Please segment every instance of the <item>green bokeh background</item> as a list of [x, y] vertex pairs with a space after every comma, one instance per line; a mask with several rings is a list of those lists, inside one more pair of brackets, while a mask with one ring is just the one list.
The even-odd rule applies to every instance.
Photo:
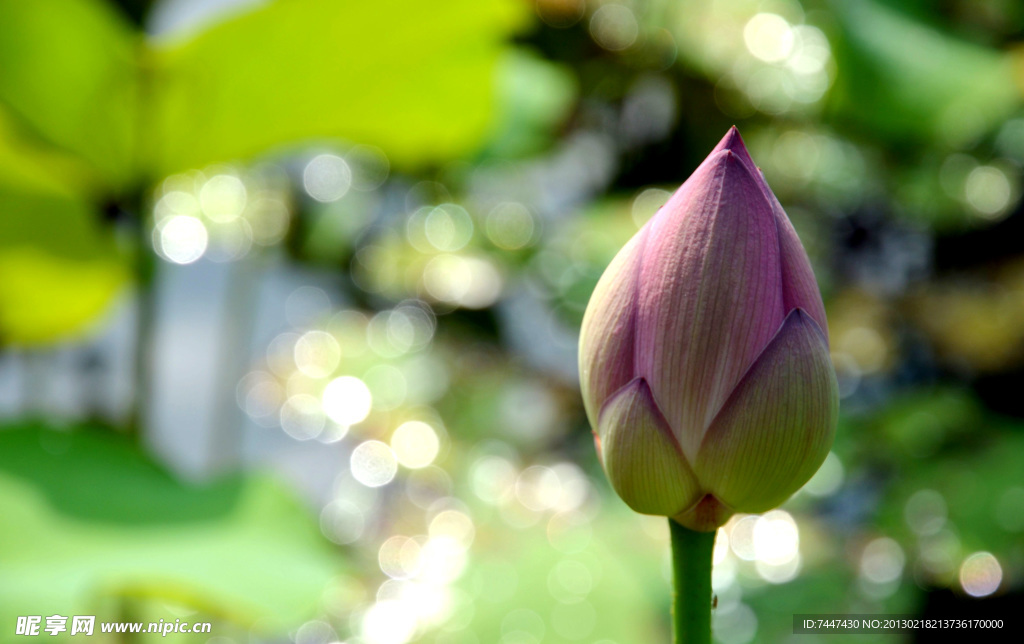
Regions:
[[[801, 236], [823, 291], [842, 399], [837, 443], [820, 474], [778, 511], [761, 519], [736, 517], [720, 534], [716, 557], [714, 637], [725, 644], [829, 641], [824, 636], [792, 635], [794, 613], [876, 613], [1013, 620], [1024, 586], [1024, 117], [1024, 5], [1008, 0], [529, 0], [192, 2], [185, 0], [0, 0], [0, 642], [12, 641], [20, 615], [96, 615], [98, 621], [210, 621], [210, 634], [94, 635], [95, 641], [503, 644], [627, 644], [669, 641], [668, 531], [663, 519], [633, 515], [609, 489], [595, 457], [575, 378], [575, 336], [590, 293], [606, 264], [735, 123]], [[175, 428], [174, 410], [192, 406], [185, 384], [158, 375], [173, 360], [184, 360], [211, 391], [202, 424]], [[923, 632], [846, 638], [855, 641], [932, 641], [941, 635]], [[184, 340], [168, 346], [159, 331], [184, 310]], [[262, 293], [283, 275], [290, 286], [269, 313]], [[186, 340], [192, 331], [218, 338], [211, 358]], [[358, 390], [335, 400], [324, 389], [341, 376]], [[405, 445], [396, 430], [409, 422], [432, 428]], [[212, 298], [197, 287], [211, 276], [226, 284]], [[128, 366], [124, 387], [108, 375], [118, 359]]]

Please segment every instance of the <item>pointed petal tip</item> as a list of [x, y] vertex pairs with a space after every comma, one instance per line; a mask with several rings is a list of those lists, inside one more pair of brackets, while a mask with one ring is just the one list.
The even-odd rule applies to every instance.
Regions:
[[732, 148], [716, 148], [706, 159], [705, 163], [711, 166], [738, 163], [745, 166], [742, 155], [736, 150]]
[[716, 147], [716, 150], [732, 150], [741, 153], [747, 153], [747, 149], [737, 126], [733, 125], [727, 132]]
[[797, 307], [788, 311], [776, 334], [776, 337], [796, 337], [809, 332], [809, 337], [818, 339], [827, 352], [829, 345], [827, 330], [823, 329], [817, 320], [805, 308]]
[[827, 333], [827, 329], [822, 328], [820, 324], [804, 309], [800, 307], [796, 307], [789, 312], [785, 321], [784, 319], [783, 326], [788, 323], [799, 324], [807, 326], [817, 333], [826, 346], [829, 345]]
[[737, 128], [734, 124], [713, 150], [709, 159], [718, 153], [725, 152], [729, 152], [743, 164], [754, 179], [762, 188], [762, 190], [768, 191], [768, 188], [760, 171], [754, 162]]
[[646, 378], [641, 375], [633, 378], [616, 391], [611, 393], [599, 412], [599, 421], [607, 408], [616, 404], [616, 399], [623, 397], [633, 397], [645, 407], [659, 427], [664, 429], [673, 444], [677, 442], [668, 422], [654, 397], [653, 392]]
[[710, 176], [716, 175], [726, 182], [740, 181], [744, 183], [749, 180], [751, 186], [765, 201], [766, 206], [770, 207], [770, 203], [764, 195], [763, 179], [741, 142], [740, 146], [728, 147], [718, 147], [712, 152], [694, 175], [695, 177], [702, 168], [710, 172]]
[[788, 313], [787, 318], [791, 318], [793, 323], [805, 324], [809, 321], [813, 321], [804, 309], [800, 307], [796, 307]]

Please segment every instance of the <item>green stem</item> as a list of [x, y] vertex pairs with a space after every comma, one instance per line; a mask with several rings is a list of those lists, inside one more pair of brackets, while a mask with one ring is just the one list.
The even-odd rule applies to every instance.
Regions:
[[673, 564], [673, 627], [675, 644], [711, 644], [711, 615], [712, 601], [711, 578], [713, 549], [716, 531], [699, 532], [688, 529], [669, 518]]

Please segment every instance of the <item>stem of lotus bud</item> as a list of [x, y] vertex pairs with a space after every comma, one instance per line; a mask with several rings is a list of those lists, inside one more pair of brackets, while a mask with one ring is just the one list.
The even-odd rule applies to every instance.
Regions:
[[668, 522], [670, 526], [673, 567], [673, 618], [674, 644], [711, 644], [711, 620], [712, 598], [711, 577], [714, 542], [717, 531], [701, 532], [690, 530], [670, 518]]

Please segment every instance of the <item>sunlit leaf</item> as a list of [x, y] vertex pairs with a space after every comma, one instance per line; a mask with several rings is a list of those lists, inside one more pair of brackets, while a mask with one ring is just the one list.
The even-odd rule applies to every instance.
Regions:
[[118, 437], [85, 429], [68, 433], [34, 428], [10, 428], [0, 431], [0, 503], [6, 515], [0, 525], [0, 620], [14, 624], [17, 614], [93, 614], [109, 598], [170, 601], [212, 617], [274, 633], [293, 628], [316, 614], [324, 588], [342, 571], [341, 561], [322, 537], [308, 510], [272, 481], [258, 477], [237, 478], [204, 485], [181, 484]]
[[115, 260], [68, 260], [34, 248], [0, 249], [0, 332], [4, 342], [22, 345], [44, 344], [81, 333], [107, 309], [128, 279], [125, 266]]
[[47, 2], [25, 2], [21, 0], [0, 0], [0, 101], [43, 140], [70, 150], [92, 164], [110, 186], [123, 187], [131, 178], [139, 121], [140, 88], [135, 56], [141, 42], [109, 4], [100, 0], [51, 0]]
[[269, 148], [306, 140], [338, 138], [379, 145], [398, 166], [445, 159], [476, 149], [494, 124], [495, 68], [506, 48], [504, 38], [523, 23], [525, 4], [508, 0], [459, 0], [443, 3], [385, 0], [378, 2], [296, 0], [271, 3], [216, 25], [186, 41], [157, 44], [152, 56], [154, 103], [153, 162], [158, 174], [230, 159], [249, 157]]

